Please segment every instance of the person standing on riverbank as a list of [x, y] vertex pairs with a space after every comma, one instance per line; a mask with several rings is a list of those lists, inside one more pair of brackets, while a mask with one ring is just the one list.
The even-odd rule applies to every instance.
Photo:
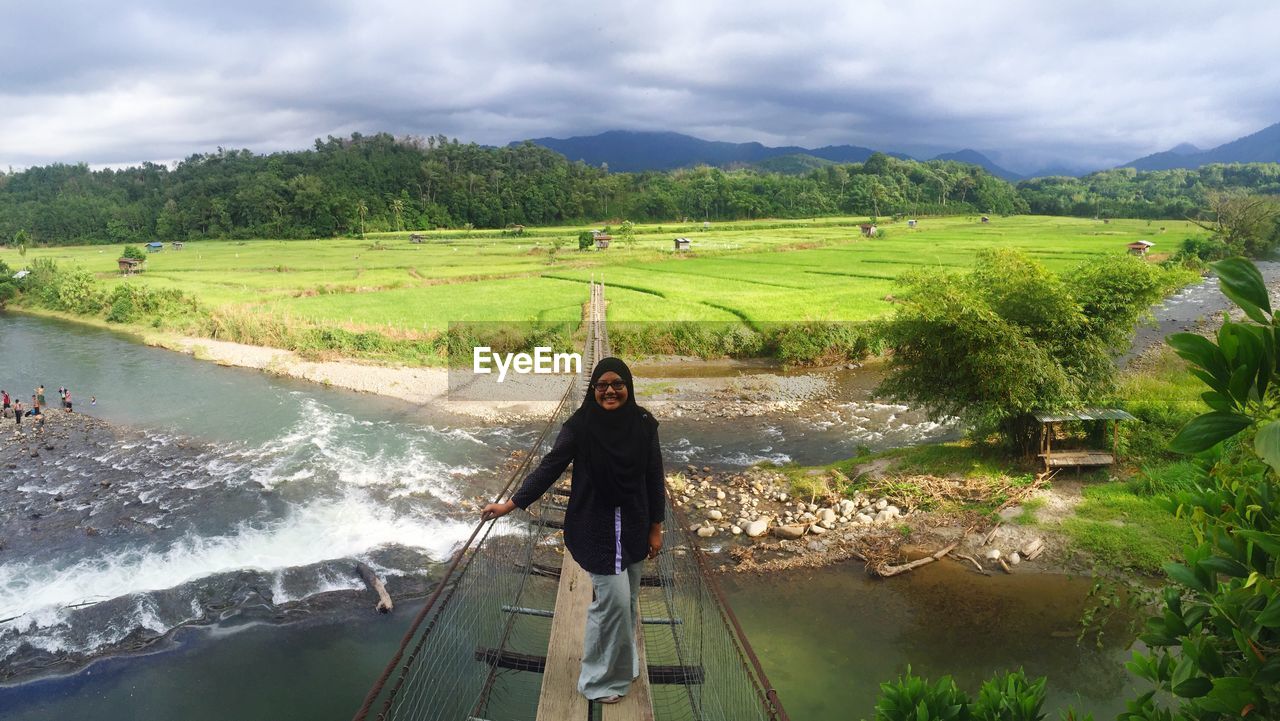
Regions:
[[642, 672], [634, 639], [642, 561], [656, 557], [662, 547], [662, 526], [665, 510], [665, 482], [656, 419], [635, 402], [632, 373], [623, 361], [613, 357], [601, 360], [593, 371], [586, 395], [579, 409], [564, 423], [553, 446], [509, 501], [485, 505], [482, 519], [499, 518], [517, 508], [526, 509], [543, 495], [572, 461], [573, 469], [564, 533], [565, 544], [572, 557], [591, 577], [595, 597], [587, 611], [585, 641], [578, 689], [586, 698], [602, 703], [617, 703], [629, 690], [632, 681]]
[[37, 405], [37, 408], [46, 406], [45, 397], [45, 387], [41, 383], [35, 391], [35, 401]]
[[11, 408], [11, 400], [9, 394], [4, 390], [0, 390], [0, 410], [5, 410]]
[[20, 429], [23, 412], [21, 401], [15, 399], [13, 406], [15, 419], [15, 423]]

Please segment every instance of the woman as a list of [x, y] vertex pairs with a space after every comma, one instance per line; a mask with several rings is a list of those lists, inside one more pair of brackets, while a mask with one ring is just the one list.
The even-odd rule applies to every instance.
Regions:
[[572, 484], [565, 519], [564, 543], [575, 561], [591, 576], [595, 598], [588, 609], [583, 660], [577, 689], [590, 700], [615, 704], [629, 689], [631, 682], [641, 673], [634, 638], [642, 560], [655, 557], [662, 547], [662, 525], [665, 509], [665, 485], [656, 419], [635, 402], [632, 374], [624, 362], [612, 357], [601, 360], [593, 371], [587, 393], [579, 409], [565, 422], [553, 446], [509, 501], [485, 505], [481, 516], [486, 519], [501, 517], [518, 507], [524, 510], [542, 496], [573, 461]]

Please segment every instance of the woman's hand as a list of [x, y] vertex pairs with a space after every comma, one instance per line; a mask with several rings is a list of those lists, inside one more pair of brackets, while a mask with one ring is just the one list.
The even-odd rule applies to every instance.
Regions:
[[649, 534], [649, 552], [647, 557], [651, 559], [655, 558], [660, 552], [663, 545], [662, 532], [662, 528], [660, 524], [652, 524]]
[[482, 510], [482, 521], [494, 520], [510, 513], [517, 507], [513, 501], [509, 500], [501, 503], [491, 503], [486, 505]]

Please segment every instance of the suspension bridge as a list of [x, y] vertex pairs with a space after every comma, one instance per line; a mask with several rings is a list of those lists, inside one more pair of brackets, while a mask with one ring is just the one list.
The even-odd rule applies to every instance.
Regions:
[[[790, 721], [701, 552], [676, 509], [667, 503], [663, 552], [645, 563], [639, 602], [640, 616], [635, 630], [642, 671], [621, 703], [604, 705], [589, 702], [577, 690], [587, 608], [593, 598], [590, 578], [564, 549], [560, 534], [568, 494], [567, 475], [525, 514], [516, 513], [478, 524], [451, 563], [352, 721]], [[554, 439], [554, 431], [576, 409], [597, 360], [610, 355], [602, 284], [591, 282], [581, 378], [569, 383], [557, 406], [495, 500], [506, 499]]]

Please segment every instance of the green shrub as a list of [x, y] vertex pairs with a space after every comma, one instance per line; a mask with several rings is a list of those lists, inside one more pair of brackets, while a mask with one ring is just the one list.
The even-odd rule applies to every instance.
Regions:
[[1033, 682], [1028, 680], [1021, 669], [987, 680], [980, 689], [976, 700], [972, 706], [972, 718], [976, 721], [1039, 721], [1045, 717], [1041, 711], [1045, 698], [1046, 679], [1042, 677]]
[[125, 245], [121, 257], [133, 259], [141, 261], [145, 261], [146, 255], [142, 249], [134, 245]]
[[957, 687], [951, 676], [944, 676], [931, 686], [924, 678], [913, 676], [909, 666], [906, 674], [893, 683], [881, 684], [881, 695], [876, 707], [875, 721], [967, 721], [972, 718], [969, 707], [969, 698]]
[[588, 249], [594, 244], [594, 235], [589, 231], [583, 231], [578, 234], [578, 250], [583, 251]]

